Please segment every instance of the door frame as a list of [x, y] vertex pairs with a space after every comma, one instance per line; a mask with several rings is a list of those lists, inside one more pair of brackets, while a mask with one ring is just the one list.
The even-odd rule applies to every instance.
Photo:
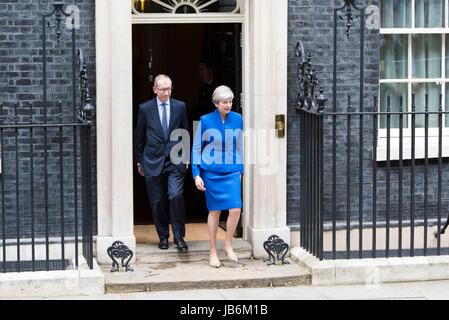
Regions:
[[[146, 26], [157, 25], [189, 25], [193, 24], [207, 26], [212, 24], [217, 25], [229, 24], [233, 26], [240, 25], [241, 34], [243, 35], [243, 23], [240, 19], [238, 22], [232, 22], [224, 21], [224, 19], [220, 19], [211, 23], [209, 20], [209, 18], [205, 19], [201, 17], [192, 19], [179, 19], [179, 21], [172, 19], [172, 23], [162, 23], [160, 18], [155, 18], [151, 16], [144, 19], [136, 19], [136, 22], [133, 18], [133, 25], [142, 25]], [[240, 69], [241, 69], [240, 76], [239, 90], [237, 91], [234, 90], [234, 94], [239, 96], [239, 99], [243, 102], [245, 101], [244, 96], [244, 71], [243, 46], [239, 46], [240, 53], [241, 59], [239, 59]], [[244, 117], [243, 113], [244, 107], [242, 104], [238, 104], [242, 112], [242, 116]], [[243, 229], [243, 218], [239, 223], [238, 227]], [[204, 222], [207, 222], [207, 216], [205, 216]], [[156, 77], [157, 73], [154, 73], [152, 75]], [[239, 39], [234, 38], [234, 41], [238, 41]], [[242, 217], [244, 217], [244, 213], [242, 210]], [[135, 109], [134, 112], [138, 112]], [[190, 121], [194, 121], [191, 118]], [[134, 188], [137, 185], [133, 185]], [[188, 218], [186, 215], [186, 221]], [[240, 34], [239, 36], [241, 42]], [[242, 195], [243, 199], [245, 197]], [[240, 96], [241, 92], [242, 96]], [[244, 188], [244, 182], [243, 185]]]
[[[267, 130], [267, 138], [245, 137], [245, 157], [243, 225], [243, 238], [252, 244], [254, 257], [266, 256], [262, 243], [272, 234], [276, 234], [290, 244], [290, 230], [287, 225], [286, 183], [287, 149], [286, 139], [277, 139], [270, 155], [277, 169], [273, 172], [264, 171], [264, 165], [252, 159], [256, 147], [268, 144], [270, 136], [275, 136], [275, 114], [287, 114], [287, 91], [288, 27], [288, 0], [243, 0], [242, 15], [229, 15], [229, 20], [219, 20], [215, 14], [185, 15], [176, 15], [164, 14], [164, 23], [185, 23], [187, 18], [189, 23], [219, 22], [242, 23], [243, 42], [242, 63], [243, 116], [245, 129]], [[107, 248], [116, 240], [123, 241], [131, 250], [135, 251], [136, 245], [133, 216], [133, 146], [128, 142], [132, 140], [132, 60], [132, 24], [143, 23], [143, 16], [135, 19], [132, 14], [132, 1], [116, 0], [96, 0], [96, 34], [97, 126], [97, 189], [98, 217], [97, 260], [101, 263], [109, 263], [110, 259], [107, 255]], [[161, 23], [161, 19], [157, 17], [145, 16], [145, 23]]]
[[[186, 15], [180, 14], [138, 14], [132, 15], [132, 25], [139, 24], [151, 25], [156, 24], [224, 24], [228, 23], [237, 24], [241, 24], [242, 40], [242, 62], [241, 60], [242, 76], [242, 114], [245, 126], [249, 99], [247, 87], [250, 79], [246, 76], [250, 74], [249, 65], [246, 61], [249, 61], [249, 42], [244, 40], [249, 38], [249, 17], [247, 13], [249, 8], [250, 0], [243, 0], [241, 10], [244, 13], [234, 14], [213, 14], [215, 13]], [[247, 203], [249, 194], [246, 187], [251, 179], [251, 171], [246, 170], [243, 180], [243, 202], [242, 219], [243, 239], [248, 239], [246, 232], [249, 221], [249, 215], [246, 213], [248, 209], [245, 205]]]

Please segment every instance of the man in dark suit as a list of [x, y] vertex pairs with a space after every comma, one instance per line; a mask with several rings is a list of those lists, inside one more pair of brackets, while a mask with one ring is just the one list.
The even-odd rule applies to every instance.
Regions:
[[[163, 250], [169, 249], [168, 239], [169, 235], [169, 224], [165, 208], [165, 194], [168, 194], [170, 205], [170, 218], [175, 243], [179, 252], [188, 252], [188, 247], [184, 240], [185, 234], [185, 213], [183, 193], [184, 180], [186, 169], [185, 161], [174, 160], [171, 156], [172, 149], [180, 142], [176, 138], [173, 142], [170, 137], [174, 130], [181, 129], [188, 131], [188, 125], [187, 112], [185, 103], [171, 98], [172, 82], [167, 75], [160, 75], [155, 78], [153, 90], [158, 97], [140, 104], [136, 132], [136, 151], [138, 171], [145, 179], [149, 201], [160, 242], [158, 247]], [[189, 152], [188, 148], [183, 148], [180, 152]], [[179, 153], [173, 156], [179, 157]], [[186, 159], [185, 154], [182, 159]]]

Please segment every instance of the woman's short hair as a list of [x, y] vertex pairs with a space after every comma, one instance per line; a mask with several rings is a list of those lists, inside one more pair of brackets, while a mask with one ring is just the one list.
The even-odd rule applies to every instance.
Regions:
[[223, 85], [218, 87], [217, 87], [213, 93], [212, 97], [212, 101], [214, 104], [218, 104], [219, 102], [227, 100], [234, 99], [234, 95], [232, 91], [229, 87]]

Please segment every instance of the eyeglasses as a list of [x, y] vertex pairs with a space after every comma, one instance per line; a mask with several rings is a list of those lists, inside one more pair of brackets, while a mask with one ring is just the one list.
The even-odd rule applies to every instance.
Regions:
[[173, 88], [157, 88], [155, 89], [161, 92], [168, 92], [172, 91]]

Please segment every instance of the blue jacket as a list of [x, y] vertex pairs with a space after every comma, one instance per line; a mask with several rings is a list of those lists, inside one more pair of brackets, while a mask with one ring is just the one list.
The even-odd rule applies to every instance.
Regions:
[[194, 137], [192, 152], [192, 170], [193, 178], [199, 175], [201, 170], [217, 172], [232, 172], [239, 171], [242, 175], [244, 171], [243, 144], [243, 120], [240, 114], [231, 111], [227, 116], [223, 124], [218, 108], [215, 111], [201, 117], [200, 122]]

